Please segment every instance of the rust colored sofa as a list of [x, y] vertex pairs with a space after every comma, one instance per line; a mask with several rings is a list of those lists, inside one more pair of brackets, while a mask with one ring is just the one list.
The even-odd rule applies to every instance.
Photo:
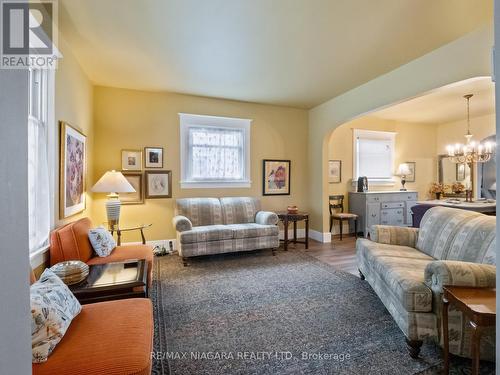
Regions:
[[[133, 375], [150, 375], [152, 363], [151, 356], [153, 337], [153, 324], [152, 305], [150, 300], [145, 298], [134, 298], [83, 305], [80, 314], [73, 319], [65, 335], [55, 348], [45, 363], [37, 364], [32, 364], [32, 375], [38, 375]], [[34, 283], [34, 276], [32, 272], [30, 281]]]
[[148, 287], [151, 287], [153, 264], [153, 257], [152, 248], [147, 245], [133, 245], [117, 246], [108, 257], [103, 257], [96, 256], [88, 237], [88, 232], [93, 226], [91, 220], [87, 218], [83, 218], [63, 226], [53, 231], [50, 237], [50, 265], [69, 260], [79, 260], [90, 265], [122, 261], [130, 259], [146, 259], [148, 270]]

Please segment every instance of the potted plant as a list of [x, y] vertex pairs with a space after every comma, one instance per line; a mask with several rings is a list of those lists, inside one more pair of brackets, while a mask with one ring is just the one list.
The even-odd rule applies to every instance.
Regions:
[[431, 184], [430, 192], [431, 194], [435, 194], [437, 200], [438, 198], [438, 201], [441, 197], [441, 193], [442, 195], [445, 191], [445, 185], [441, 183], [437, 183], [435, 182]]

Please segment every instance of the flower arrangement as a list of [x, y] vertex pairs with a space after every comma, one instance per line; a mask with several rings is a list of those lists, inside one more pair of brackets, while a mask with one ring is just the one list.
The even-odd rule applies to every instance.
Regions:
[[434, 182], [433, 184], [432, 182], [430, 189], [430, 193], [444, 193], [446, 189], [446, 187], [444, 184], [440, 183], [438, 183]]
[[452, 184], [451, 189], [454, 193], [459, 194], [463, 193], [465, 190], [465, 185], [464, 185], [460, 182], [456, 182]]

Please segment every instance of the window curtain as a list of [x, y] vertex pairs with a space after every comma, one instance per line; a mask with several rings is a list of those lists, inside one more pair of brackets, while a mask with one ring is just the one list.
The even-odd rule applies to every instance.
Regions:
[[49, 178], [48, 152], [47, 148], [48, 140], [46, 124], [31, 115], [28, 120], [28, 182], [29, 194], [28, 198], [29, 212], [29, 235], [30, 253], [48, 244], [48, 239], [50, 228], [50, 211]]
[[359, 176], [365, 176], [369, 178], [392, 178], [392, 140], [378, 139], [358, 138], [358, 154]]
[[206, 127], [193, 127], [189, 129], [189, 163], [190, 179], [195, 180], [240, 180], [244, 178], [244, 159], [243, 130], [237, 129]]

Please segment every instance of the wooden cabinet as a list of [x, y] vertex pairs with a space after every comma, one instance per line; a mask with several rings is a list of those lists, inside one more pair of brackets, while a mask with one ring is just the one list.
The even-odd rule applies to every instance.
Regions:
[[404, 192], [398, 191], [390, 191], [386, 192], [367, 192], [363, 193], [349, 192], [349, 212], [359, 215], [359, 222], [358, 227], [367, 238], [371, 226], [380, 224], [384, 225], [405, 226], [412, 226], [411, 207], [416, 204], [419, 194], [415, 191], [408, 191]]

